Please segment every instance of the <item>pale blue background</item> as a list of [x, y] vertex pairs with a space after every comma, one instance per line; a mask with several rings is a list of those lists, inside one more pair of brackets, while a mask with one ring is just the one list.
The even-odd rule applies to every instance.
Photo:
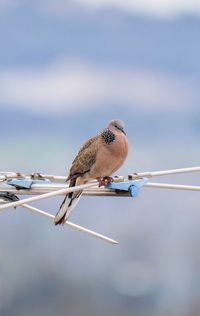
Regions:
[[[100, 131], [111, 118], [124, 119], [130, 144], [130, 153], [126, 163], [117, 174], [126, 175], [131, 172], [195, 166], [199, 165], [200, 101], [199, 82], [200, 78], [199, 3], [184, 5], [177, 1], [161, 1], [158, 6], [152, 1], [138, 3], [134, 0], [124, 7], [118, 2], [109, 6], [110, 1], [104, 1], [106, 5], [91, 5], [90, 1], [11, 1], [0, 1], [0, 123], [1, 146], [0, 169], [4, 171], [37, 172], [65, 175], [81, 144], [89, 137]], [[30, 214], [22, 209], [4, 211], [0, 215], [0, 316], [64, 315], [99, 316], [105, 315], [112, 316], [164, 316], [199, 316], [200, 310], [199, 298], [200, 290], [200, 236], [199, 229], [200, 215], [199, 192], [158, 190], [144, 188], [137, 199], [83, 197], [71, 217], [73, 221], [111, 236], [120, 242], [118, 246], [112, 246], [80, 233], [57, 227], [47, 220]], [[199, 174], [163, 178], [163, 181], [186, 184], [199, 184]], [[55, 214], [62, 198], [55, 198], [34, 204]]]

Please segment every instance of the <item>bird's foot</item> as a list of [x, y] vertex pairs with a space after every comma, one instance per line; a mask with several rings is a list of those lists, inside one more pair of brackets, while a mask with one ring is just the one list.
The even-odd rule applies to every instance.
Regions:
[[98, 177], [97, 180], [99, 184], [99, 187], [103, 186], [107, 186], [106, 185], [113, 182], [113, 178], [108, 176], [104, 177]]

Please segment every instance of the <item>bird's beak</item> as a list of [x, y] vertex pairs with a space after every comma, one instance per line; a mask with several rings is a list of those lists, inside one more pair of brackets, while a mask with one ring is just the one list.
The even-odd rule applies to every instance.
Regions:
[[126, 133], [123, 128], [121, 128], [121, 132], [125, 135], [126, 135]]

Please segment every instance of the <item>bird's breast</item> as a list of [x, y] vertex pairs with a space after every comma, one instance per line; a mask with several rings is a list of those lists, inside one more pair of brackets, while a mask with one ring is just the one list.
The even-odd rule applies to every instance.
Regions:
[[104, 143], [100, 144], [98, 152], [97, 151], [96, 161], [92, 169], [91, 170], [91, 174], [93, 178], [113, 175], [112, 174], [121, 167], [125, 160], [128, 154], [128, 142], [126, 136], [123, 134], [119, 136], [115, 138], [115, 139], [112, 143], [108, 144]]
[[126, 159], [126, 158], [128, 154], [128, 142], [126, 136], [123, 134], [119, 135], [121, 136], [116, 137], [116, 139], [111, 144], [107, 145], [107, 147], [111, 154], [112, 155], [117, 156], [115, 157]]

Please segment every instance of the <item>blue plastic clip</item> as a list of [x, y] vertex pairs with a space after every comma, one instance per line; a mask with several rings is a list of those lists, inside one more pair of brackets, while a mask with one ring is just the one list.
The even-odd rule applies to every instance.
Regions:
[[30, 189], [33, 184], [41, 184], [48, 183], [52, 182], [48, 179], [33, 180], [31, 179], [17, 179], [13, 178], [15, 179], [10, 179], [6, 181], [6, 183], [12, 186], [14, 186], [18, 189]]
[[146, 184], [148, 180], [149, 179], [144, 177], [139, 179], [134, 180], [119, 182], [112, 182], [107, 185], [106, 184], [106, 188], [116, 190], [123, 191], [125, 191], [129, 192], [131, 197], [137, 197], [138, 193], [140, 188]]

